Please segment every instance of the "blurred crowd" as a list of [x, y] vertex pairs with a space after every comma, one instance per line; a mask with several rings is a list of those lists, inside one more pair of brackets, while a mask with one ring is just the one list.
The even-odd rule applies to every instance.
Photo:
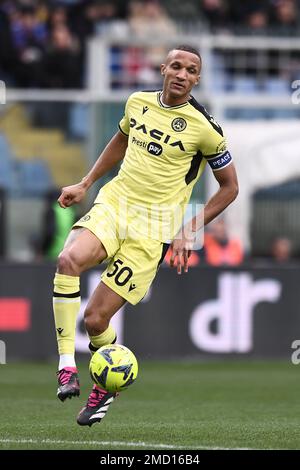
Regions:
[[49, 0], [0, 0], [0, 78], [10, 86], [21, 87], [60, 88], [79, 88], [85, 85], [85, 63], [87, 52], [87, 40], [95, 35], [132, 36], [139, 37], [164, 35], [169, 37], [186, 28], [186, 32], [197, 34], [206, 32], [232, 34], [252, 34], [297, 35], [299, 31], [299, 20], [300, 0], [248, 0], [244, 2], [237, 0], [165, 0]]
[[[207, 226], [204, 233], [202, 250], [192, 251], [188, 261], [189, 267], [194, 267], [200, 265], [206, 265], [216, 267], [232, 267], [241, 265], [250, 261], [257, 266], [261, 266], [269, 264], [280, 266], [293, 263], [299, 263], [300, 256], [299, 251], [294, 247], [291, 239], [286, 235], [274, 235], [270, 241], [270, 244], [263, 254], [256, 254], [252, 252], [246, 252], [239, 238], [230, 235], [225, 219], [221, 215]], [[166, 265], [170, 265], [172, 254], [171, 247], [167, 253], [164, 262]]]
[[296, 35], [299, 30], [299, 12], [300, 4], [299, 0], [249, 0], [245, 1], [233, 0], [203, 0], [198, 2], [200, 13], [203, 17], [204, 21], [208, 24], [210, 30], [217, 32], [221, 31], [226, 32], [230, 31], [237, 34], [256, 34], [283, 35]]

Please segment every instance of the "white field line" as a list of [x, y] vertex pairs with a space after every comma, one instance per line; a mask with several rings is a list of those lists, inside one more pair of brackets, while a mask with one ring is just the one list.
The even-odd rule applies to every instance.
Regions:
[[80, 441], [58, 440], [44, 439], [0, 439], [0, 443], [7, 444], [38, 444], [69, 445], [80, 446], [84, 445], [105, 446], [115, 446], [134, 447], [138, 447], [155, 449], [188, 450], [186, 449], [201, 450], [255, 450], [248, 448], [232, 448], [209, 446], [178, 446], [167, 444], [155, 444], [143, 442], [111, 441], [96, 441], [94, 440]]

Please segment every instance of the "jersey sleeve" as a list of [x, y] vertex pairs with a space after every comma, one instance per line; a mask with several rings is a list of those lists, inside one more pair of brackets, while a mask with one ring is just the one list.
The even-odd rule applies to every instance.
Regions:
[[119, 123], [119, 129], [123, 134], [127, 136], [129, 135], [130, 127], [130, 120], [128, 112], [129, 104], [131, 97], [129, 97], [126, 103], [125, 107], [125, 111], [123, 116]]
[[204, 143], [201, 149], [202, 154], [205, 158], [213, 171], [217, 171], [222, 169], [229, 165], [232, 161], [231, 155], [227, 148], [226, 138], [223, 135], [221, 127], [216, 123], [208, 128], [206, 138]]

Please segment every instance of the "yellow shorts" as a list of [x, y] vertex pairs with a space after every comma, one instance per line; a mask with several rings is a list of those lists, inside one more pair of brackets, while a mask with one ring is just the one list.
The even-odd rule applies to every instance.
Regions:
[[119, 222], [112, 206], [104, 203], [96, 203], [87, 214], [74, 224], [74, 227], [83, 227], [89, 229], [101, 242], [106, 250], [108, 257], [108, 265], [101, 277], [102, 281], [113, 290], [133, 305], [137, 304], [146, 294], [168, 249], [169, 244], [142, 236], [141, 237], [126, 235], [126, 227], [124, 222]]

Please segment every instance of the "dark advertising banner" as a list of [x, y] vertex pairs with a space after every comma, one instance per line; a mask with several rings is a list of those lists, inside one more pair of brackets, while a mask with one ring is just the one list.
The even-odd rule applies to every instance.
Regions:
[[45, 359], [55, 353], [55, 333], [53, 321], [52, 307], [53, 277], [55, 269], [48, 266], [35, 266], [24, 264], [17, 265], [13, 264], [2, 264], [0, 267], [0, 339], [5, 341], [6, 347], [7, 361], [11, 358], [38, 359]]
[[300, 295], [298, 286], [299, 269], [288, 268], [279, 270], [267, 269], [224, 270], [209, 268], [194, 268], [186, 275], [177, 276], [175, 272], [167, 269], [161, 270], [153, 288], [149, 302], [141, 304], [138, 311], [128, 306], [125, 326], [125, 336], [129, 343], [134, 343], [136, 351], [154, 356], [167, 355], [173, 356], [188, 355], [230, 355], [235, 354], [255, 356], [287, 356], [291, 354], [291, 342], [300, 335], [300, 319], [299, 315]]
[[[188, 274], [177, 275], [175, 270], [162, 266], [150, 291], [140, 304], [134, 307], [127, 304], [115, 315], [113, 322], [118, 334], [118, 341], [133, 349], [139, 357], [151, 358], [236, 356], [243, 357], [289, 357], [292, 353], [291, 345], [300, 335], [300, 291], [299, 287], [300, 267], [291, 266], [282, 268], [246, 267], [239, 269], [219, 269], [203, 267], [191, 269]], [[0, 341], [5, 342], [7, 358], [42, 359], [56, 357], [56, 345], [52, 306], [52, 288], [54, 267], [47, 265], [27, 265], [1, 264], [0, 269]], [[84, 330], [83, 315], [87, 301], [100, 279], [100, 270], [92, 270], [81, 277], [82, 305], [77, 324], [76, 347], [78, 353], [87, 353], [88, 340]]]
[[6, 195], [4, 189], [0, 188], [0, 257], [4, 257], [6, 253], [6, 246], [5, 227], [7, 226], [6, 221]]

